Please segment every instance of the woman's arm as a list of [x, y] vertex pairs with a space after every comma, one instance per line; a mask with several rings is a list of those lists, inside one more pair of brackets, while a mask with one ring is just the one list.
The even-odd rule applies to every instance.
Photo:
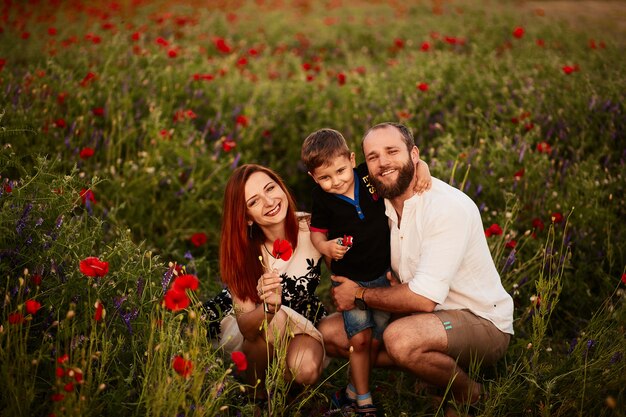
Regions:
[[263, 321], [267, 319], [268, 325], [282, 306], [282, 279], [276, 272], [269, 272], [262, 275], [257, 286], [262, 303], [257, 304], [249, 300], [244, 301], [233, 295], [233, 307], [239, 328], [244, 338], [250, 341], [256, 341], [258, 337], [262, 337]]

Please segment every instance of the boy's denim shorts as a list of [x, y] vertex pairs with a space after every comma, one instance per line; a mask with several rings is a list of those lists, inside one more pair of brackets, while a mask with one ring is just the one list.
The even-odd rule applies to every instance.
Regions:
[[[382, 340], [382, 336], [390, 318], [391, 313], [372, 309], [362, 310], [355, 308], [351, 310], [342, 312], [345, 330], [349, 339], [358, 333], [368, 328], [372, 328], [372, 339]], [[354, 281], [360, 286], [368, 288], [385, 287], [390, 286], [385, 274], [371, 281]]]

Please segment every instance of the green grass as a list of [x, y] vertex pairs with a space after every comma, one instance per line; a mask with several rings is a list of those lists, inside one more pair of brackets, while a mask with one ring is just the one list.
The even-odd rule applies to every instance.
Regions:
[[[5, 7], [0, 24], [0, 189], [0, 288], [4, 301], [0, 315], [1, 415], [254, 415], [232, 360], [212, 347], [200, 303], [221, 289], [217, 260], [223, 187], [235, 165], [254, 162], [272, 167], [286, 179], [302, 209], [309, 210], [311, 182], [299, 161], [301, 141], [313, 130], [330, 126], [343, 132], [361, 162], [360, 137], [370, 125], [383, 121], [401, 121], [412, 128], [421, 154], [435, 176], [463, 189], [481, 207], [485, 228], [498, 223], [504, 232], [488, 239], [498, 269], [515, 302], [515, 336], [506, 357], [494, 367], [471, 372], [489, 388], [490, 397], [478, 410], [489, 416], [622, 416], [626, 404], [624, 275], [626, 271], [625, 186], [626, 134], [624, 36], [612, 24], [583, 19], [572, 26], [546, 10], [545, 16], [517, 2], [418, 2], [330, 1], [162, 2], [120, 2], [110, 7], [90, 2], [32, 3], [15, 2]], [[374, 370], [375, 400], [387, 416], [442, 415], [442, 409], [416, 388], [415, 377], [395, 370]], [[281, 392], [269, 405], [273, 415], [318, 415], [327, 408], [326, 393], [345, 383], [344, 361], [334, 360], [318, 386], [289, 397], [276, 369], [268, 384]], [[190, 308], [175, 314], [160, 307], [173, 262], [200, 277], [200, 288]], [[92, 255], [109, 262], [109, 274], [101, 279], [87, 278], [78, 270], [79, 261]], [[192, 377], [186, 379], [172, 371], [171, 360], [177, 354], [193, 361]], [[43, 306], [34, 314], [26, 314], [25, 301], [35, 299]], [[94, 319], [96, 300], [103, 303], [107, 315], [98, 323]], [[189, 238], [200, 231], [209, 237], [199, 248]], [[81, 190], [92, 190], [96, 202], [82, 202]], [[328, 281], [319, 290], [330, 309]], [[95, 152], [85, 160], [79, 154], [87, 146]], [[24, 323], [12, 324], [16, 313], [23, 313]], [[522, 38], [512, 35], [517, 26], [525, 29]], [[80, 384], [74, 376], [80, 369], [84, 376]], [[53, 394], [64, 394], [62, 401], [52, 401]], [[67, 352], [68, 361], [56, 363]], [[72, 390], [63, 389], [74, 378]]]

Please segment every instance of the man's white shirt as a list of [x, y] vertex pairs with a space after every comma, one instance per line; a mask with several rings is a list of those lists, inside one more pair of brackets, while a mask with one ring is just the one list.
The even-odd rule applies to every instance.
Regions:
[[431, 189], [421, 195], [416, 195], [405, 201], [399, 228], [397, 214], [389, 201], [385, 199], [386, 213], [390, 221], [391, 237], [391, 267], [402, 283], [408, 283], [410, 290], [437, 303], [435, 310], [468, 309], [477, 315], [491, 321], [503, 332], [513, 334], [513, 300], [503, 287], [488, 247], [480, 214], [476, 204], [464, 193], [433, 176]]

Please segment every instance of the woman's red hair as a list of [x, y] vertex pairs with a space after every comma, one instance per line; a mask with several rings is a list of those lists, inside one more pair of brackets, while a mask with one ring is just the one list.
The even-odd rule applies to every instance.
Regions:
[[261, 246], [266, 239], [261, 229], [255, 224], [248, 226], [247, 208], [245, 198], [245, 184], [253, 173], [262, 172], [269, 176], [287, 195], [288, 204], [285, 222], [285, 237], [296, 250], [299, 227], [295, 212], [295, 200], [279, 175], [273, 171], [260, 165], [247, 164], [241, 166], [234, 171], [226, 185], [224, 196], [220, 249], [220, 265], [221, 279], [228, 287], [232, 294], [243, 300], [251, 300], [255, 302], [260, 302], [256, 289], [257, 281], [264, 272], [263, 268], [259, 259], [261, 255]]

